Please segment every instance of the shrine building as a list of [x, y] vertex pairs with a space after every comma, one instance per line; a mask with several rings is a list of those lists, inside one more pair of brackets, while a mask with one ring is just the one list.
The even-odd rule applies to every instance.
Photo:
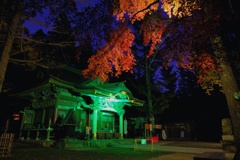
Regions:
[[22, 112], [21, 125], [19, 138], [24, 139], [44, 139], [49, 140], [52, 138], [77, 137], [83, 139], [91, 139], [95, 140], [100, 139], [123, 138], [124, 124], [123, 125], [125, 111], [124, 107], [139, 106], [139, 107], [143, 106], [144, 102], [133, 97], [131, 91], [126, 87], [124, 82], [110, 83], [102, 83], [102, 81], [97, 79], [89, 80], [84, 79], [79, 70], [69, 67], [63, 67], [61, 68], [50, 71], [47, 78], [40, 84], [21, 92], [16, 93], [15, 96], [29, 101], [29, 106], [26, 106]]

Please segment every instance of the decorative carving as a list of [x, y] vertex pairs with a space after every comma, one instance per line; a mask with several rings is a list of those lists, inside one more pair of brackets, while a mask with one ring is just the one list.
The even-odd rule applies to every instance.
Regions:
[[113, 102], [110, 100], [109, 99], [105, 99], [105, 101], [102, 101], [101, 109], [104, 110], [114, 111], [118, 113], [118, 112], [122, 110], [125, 105], [125, 103], [123, 102]]
[[34, 109], [38, 108], [51, 107], [56, 105], [56, 100], [54, 99], [50, 100], [44, 101], [34, 101], [32, 102], [32, 106]]
[[47, 101], [47, 100], [55, 98], [55, 93], [51, 90], [49, 88], [45, 88], [45, 89], [36, 90], [27, 94], [29, 96], [33, 99], [40, 100], [42, 100]]
[[77, 102], [67, 100], [59, 99], [58, 100], [58, 105], [67, 106], [76, 106], [77, 104]]

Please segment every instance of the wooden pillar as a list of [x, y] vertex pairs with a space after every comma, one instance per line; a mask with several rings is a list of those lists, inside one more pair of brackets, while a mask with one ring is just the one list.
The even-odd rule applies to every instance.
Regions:
[[120, 139], [123, 139], [123, 116], [125, 112], [125, 111], [126, 110], [122, 109], [119, 114], [119, 129]]
[[42, 118], [41, 125], [44, 126], [45, 114], [46, 111], [43, 107], [43, 111]]
[[48, 125], [47, 132], [46, 141], [50, 141], [50, 134], [52, 130], [51, 125], [51, 120], [50, 118]]
[[112, 126], [112, 132], [115, 133], [115, 113], [113, 113], [113, 117]]
[[95, 107], [94, 109], [93, 112], [93, 123], [92, 128], [93, 140], [96, 140], [97, 138], [97, 123], [98, 111]]
[[39, 130], [37, 130], [36, 133], [36, 139], [34, 140], [39, 140]]
[[55, 124], [57, 120], [58, 116], [58, 108], [56, 106], [55, 111], [54, 117], [53, 121], [54, 119], [53, 123]]
[[27, 133], [27, 140], [30, 140], [30, 130], [28, 130]]

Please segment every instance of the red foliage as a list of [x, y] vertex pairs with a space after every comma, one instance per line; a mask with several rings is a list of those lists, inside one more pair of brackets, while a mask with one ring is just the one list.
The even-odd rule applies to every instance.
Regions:
[[163, 41], [161, 40], [162, 36], [162, 35], [165, 29], [165, 24], [157, 17], [153, 18], [147, 17], [142, 26], [141, 25], [140, 33], [143, 34], [143, 43], [146, 47], [149, 43], [150, 44], [150, 48], [148, 53], [147, 56], [148, 57], [150, 57], [154, 52], [155, 46]]
[[203, 83], [208, 77], [208, 79], [217, 80], [218, 77], [214, 77], [220, 72], [221, 72], [221, 68], [219, 68], [213, 56], [205, 52], [206, 53], [200, 54], [202, 55], [197, 56], [196, 60], [194, 64], [195, 67], [194, 68], [197, 74], [198, 82], [199, 83]]
[[130, 29], [121, 27], [116, 30], [116, 31], [112, 33], [112, 37], [108, 43], [103, 48], [98, 50], [96, 55], [94, 55], [88, 60], [89, 64], [87, 69], [83, 70], [83, 75], [87, 78], [99, 78], [103, 80], [104, 81], [108, 80], [109, 75], [118, 77], [118, 76], [122, 74], [122, 72], [132, 72], [132, 69], [135, 64], [135, 60], [131, 50], [132, 44], [135, 38], [134, 34], [132, 33]]
[[[124, 21], [124, 15], [127, 14], [130, 18], [132, 23], [133, 23], [137, 20], [140, 20], [144, 18], [146, 13], [153, 12], [151, 11], [156, 11], [158, 8], [158, 0], [119, 0], [119, 10], [116, 10], [114, 14], [118, 15], [117, 16], [117, 20]], [[149, 5], [149, 8], [145, 8], [148, 7]]]
[[[126, 22], [125, 15], [129, 16], [131, 23], [133, 23], [141, 19], [143, 23], [141, 27], [140, 32], [143, 36], [143, 45], [150, 45], [150, 48], [147, 57], [150, 57], [155, 51], [156, 45], [162, 42], [162, 35], [164, 32], [166, 27], [165, 22], [162, 21], [160, 15], [154, 14], [157, 9], [161, 1], [163, 10], [166, 11], [170, 18], [172, 14], [176, 17], [191, 16], [192, 10], [195, 9], [199, 9], [198, 5], [196, 4], [196, 0], [129, 0], [119, 0], [119, 6], [115, 6], [114, 15], [122, 22]], [[135, 60], [131, 50], [132, 44], [135, 38], [134, 34], [131, 31], [127, 26], [121, 26], [113, 32], [110, 38], [108, 43], [102, 48], [97, 51], [96, 55], [94, 55], [88, 60], [89, 64], [87, 69], [83, 70], [83, 75], [87, 78], [99, 78], [104, 81], [108, 80], [109, 76], [115, 76], [117, 77], [123, 73], [121, 72], [132, 72], [132, 69], [135, 64]], [[192, 70], [193, 68], [193, 63], [190, 63], [193, 59], [189, 54], [185, 55], [191, 50], [184, 48], [184, 43], [180, 52], [173, 56], [165, 56], [168, 62], [177, 56], [178, 65], [185, 68]], [[206, 61], [200, 63], [204, 66], [210, 66], [210, 59], [202, 59]], [[197, 64], [196, 64], [199, 69], [198, 62]]]

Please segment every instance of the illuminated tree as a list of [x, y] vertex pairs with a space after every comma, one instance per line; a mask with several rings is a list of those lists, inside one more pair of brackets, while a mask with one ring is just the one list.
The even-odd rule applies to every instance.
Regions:
[[[118, 45], [112, 45], [118, 41], [125, 41], [129, 40], [130, 45], [131, 47], [131, 42], [135, 39], [121, 38], [127, 35], [123, 32], [129, 32], [128, 25], [139, 21], [143, 20], [143, 24], [140, 30], [144, 37], [144, 46], [151, 45], [149, 52], [148, 57], [152, 55], [157, 44], [161, 43], [162, 33], [163, 33], [167, 22], [162, 20], [163, 16], [161, 16], [161, 12], [158, 11], [158, 6], [163, 3], [162, 7], [167, 14], [170, 16], [182, 17], [183, 15], [190, 16], [192, 10], [200, 9], [195, 1], [191, 2], [188, 1], [179, 3], [178, 1], [163, 1], [155, 0], [149, 1], [150, 0], [143, 1], [133, 0], [131, 1], [119, 1], [119, 5], [115, 5], [115, 9], [113, 13], [116, 17], [116, 20], [121, 22], [127, 25], [124, 27], [122, 26], [115, 30], [118, 34], [118, 36], [111, 36], [110, 40], [106, 44], [104, 53], [100, 48], [96, 53], [101, 52], [106, 54], [102, 54], [101, 58], [102, 57], [110, 55], [106, 52], [112, 52], [111, 50], [115, 49], [118, 50]], [[89, 59], [89, 68], [83, 71], [83, 74], [87, 77], [91, 75], [92, 79], [97, 77], [102, 78], [105, 82], [107, 79], [106, 75], [114, 75], [115, 70], [105, 69], [106, 73], [96, 74], [93, 69], [90, 69], [94, 62], [99, 60], [98, 57]], [[131, 68], [136, 64], [134, 63], [128, 63], [129, 67], [124, 67], [128, 69], [119, 70], [117, 76], [119, 76], [122, 71], [132, 72]], [[108, 66], [113, 62], [109, 61], [108, 63], [104, 63], [104, 65], [107, 65], [107, 68], [111, 68]], [[122, 54], [128, 53], [131, 51], [122, 50]], [[95, 67], [103, 68], [103, 65], [99, 65]], [[117, 63], [122, 63], [120, 62], [126, 63], [123, 61], [118, 61]], [[115, 63], [113, 66], [113, 69], [117, 64]], [[115, 38], [113, 43], [112, 38]], [[124, 47], [126, 48], [121, 49], [128, 49], [128, 47]], [[177, 9], [180, 12], [176, 12]], [[126, 44], [129, 42], [125, 42]], [[117, 65], [121, 66], [121, 64]]]
[[[148, 53], [146, 57], [151, 59], [151, 57], [155, 53], [157, 53], [156, 48], [162, 41], [162, 35], [165, 30], [166, 24], [164, 17], [158, 9], [159, 1], [120, 1], [120, 6], [116, 8], [114, 14], [116, 14], [116, 20], [123, 23], [123, 25], [121, 24], [119, 28], [114, 31], [115, 36], [110, 36], [110, 40], [108, 40], [106, 46], [97, 50], [96, 54], [89, 59], [89, 65], [87, 69], [83, 70], [83, 75], [88, 78], [100, 78], [104, 81], [108, 80], [109, 76], [118, 76], [122, 74], [122, 72], [133, 72], [132, 68], [136, 65], [134, 57], [131, 49], [134, 39], [133, 33], [137, 32], [129, 25], [134, 24], [141, 22], [138, 32], [143, 36], [143, 45], [148, 49]], [[151, 61], [149, 63], [145, 62], [146, 83], [147, 107], [148, 109], [147, 114], [149, 118], [151, 123], [154, 123], [154, 113], [158, 113], [153, 110], [152, 99], [151, 79]], [[168, 7], [175, 1], [166, 3], [170, 4], [163, 6], [164, 10], [171, 10], [173, 9]], [[178, 13], [173, 12], [173, 13], [168, 12], [169, 14], [173, 14], [175, 16], [180, 17]], [[187, 15], [191, 14], [187, 10], [182, 12], [182, 14], [186, 13]], [[125, 56], [119, 62], [119, 56]], [[186, 8], [185, 4], [183, 4], [178, 6]], [[130, 57], [126, 59], [126, 55], [130, 55]], [[119, 43], [122, 44], [124, 45], [119, 45]]]
[[[90, 64], [88, 67], [88, 69], [83, 71], [83, 73], [86, 77], [86, 72], [88, 73], [92, 73], [86, 78], [90, 78], [93, 76], [98, 77], [105, 81], [107, 80], [110, 74], [117, 77], [123, 72], [125, 71], [127, 72], [131, 70], [132, 69], [128, 67], [134, 65], [134, 57], [131, 51], [131, 49], [132, 43], [134, 39], [134, 35], [132, 34], [130, 29], [127, 29], [117, 41], [114, 40], [119, 37], [118, 36], [122, 30], [121, 29], [118, 31], [114, 32], [113, 37], [113, 41], [110, 41], [108, 45], [105, 47], [97, 51], [97, 54], [93, 56], [89, 59]], [[113, 48], [109, 50], [109, 46], [110, 48], [112, 47]]]
[[[231, 59], [229, 59], [229, 54], [224, 45], [224, 39], [223, 24], [226, 19], [226, 14], [230, 17], [235, 17], [235, 23], [232, 19], [231, 24], [236, 26], [236, 20], [239, 21], [239, 12], [236, 10], [239, 3], [235, 1], [231, 1], [225, 4], [224, 1], [210, 1], [206, 2], [202, 1], [167, 0], [157, 1], [140, 1], [136, 0], [128, 1], [120, 0], [118, 6], [116, 6], [115, 14], [117, 20], [128, 25], [123, 30], [117, 39], [122, 40], [121, 36], [131, 25], [129, 24], [135, 24], [139, 21], [143, 21], [142, 27], [144, 26], [141, 30], [145, 44], [144, 45], [149, 47], [149, 53], [147, 57], [151, 58], [157, 50], [158, 55], [165, 61], [165, 65], [167, 68], [171, 61], [177, 61], [177, 64], [181, 67], [194, 71], [199, 80], [199, 82], [208, 93], [213, 89], [213, 85], [217, 84], [221, 86], [228, 102], [228, 106], [233, 125], [234, 137], [238, 147], [240, 143], [240, 129], [239, 125], [240, 117], [240, 102], [235, 100], [233, 96], [233, 92], [238, 92], [239, 90], [234, 74], [231, 67]], [[108, 40], [105, 46], [109, 46], [105, 52], [106, 56], [115, 46], [112, 46], [112, 40]], [[90, 73], [94, 70], [87, 69], [83, 71], [85, 75], [94, 75], [93, 78], [100, 76], [98, 75]], [[160, 19], [154, 18], [144, 24], [145, 17], [157, 17], [157, 11]], [[128, 70], [121, 70], [124, 71], [131, 71], [131, 68], [134, 67], [135, 63], [129, 63]], [[107, 75], [114, 75], [114, 65], [112, 65], [113, 71], [107, 70]], [[157, 9], [159, 4], [167, 15]], [[88, 63], [96, 62], [93, 58]], [[232, 2], [236, 3], [232, 6]], [[131, 38], [130, 44], [132, 44], [132, 40]], [[101, 57], [105, 57], [103, 53]], [[124, 54], [124, 49], [121, 53]], [[231, 6], [228, 8], [225, 6]], [[111, 60], [109, 63], [111, 66]], [[135, 61], [133, 57], [133, 62]], [[235, 159], [238, 155], [237, 153]]]

